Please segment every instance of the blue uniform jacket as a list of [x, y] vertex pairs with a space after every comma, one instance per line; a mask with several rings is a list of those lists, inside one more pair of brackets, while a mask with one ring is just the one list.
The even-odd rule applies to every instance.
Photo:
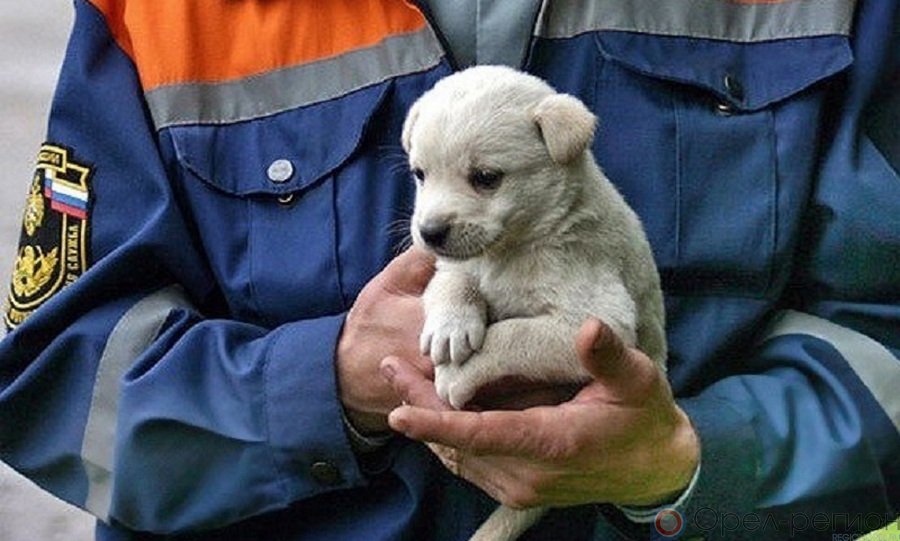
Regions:
[[[398, 251], [414, 194], [398, 139], [410, 103], [455, 67], [436, 32], [414, 4], [395, 0], [193, 2], [75, 0], [76, 22], [33, 180], [24, 186], [28, 201], [5, 319], [12, 330], [0, 344], [0, 458], [52, 493], [99, 516], [98, 540], [465, 540], [496, 504], [474, 488], [446, 473], [421, 445], [399, 438], [363, 461], [350, 450], [335, 387], [334, 348], [345, 315], [360, 290]], [[664, 539], [666, 535], [720, 539], [831, 539], [832, 533], [860, 533], [895, 520], [900, 497], [900, 184], [900, 6], [894, 0], [549, 1], [540, 8], [522, 67], [586, 102], [601, 119], [593, 150], [602, 167], [643, 220], [663, 277], [667, 305], [671, 384], [702, 438], [702, 468], [691, 495], [661, 525], [632, 523], [615, 507], [599, 504], [552, 512], [526, 539]]]

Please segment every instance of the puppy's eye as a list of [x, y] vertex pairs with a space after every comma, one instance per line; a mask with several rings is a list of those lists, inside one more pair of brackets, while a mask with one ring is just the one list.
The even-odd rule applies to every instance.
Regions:
[[420, 168], [413, 168], [412, 171], [413, 176], [420, 182], [424, 182], [426, 176], [424, 171]]
[[503, 176], [503, 172], [496, 170], [484, 170], [478, 169], [471, 172], [469, 176], [469, 183], [475, 188], [481, 190], [494, 190], [500, 186]]

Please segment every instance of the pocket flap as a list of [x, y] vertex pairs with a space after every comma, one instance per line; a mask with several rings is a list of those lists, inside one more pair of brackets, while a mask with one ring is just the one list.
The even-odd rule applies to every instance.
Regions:
[[598, 46], [604, 56], [642, 74], [702, 88], [725, 100], [739, 110], [750, 111], [760, 109], [798, 92], [844, 69], [852, 63], [853, 57], [847, 37], [838, 35], [830, 35], [748, 43], [613, 31], [597, 33]]
[[[277, 194], [296, 192], [313, 185], [343, 164], [359, 146], [369, 120], [385, 97], [390, 83], [386, 81], [338, 98], [295, 109], [267, 117], [226, 125], [194, 125], [169, 128], [178, 159], [188, 169], [205, 182], [218, 189], [234, 195]], [[274, 182], [270, 177], [269, 167], [278, 160], [291, 162], [285, 173], [284, 161]]]

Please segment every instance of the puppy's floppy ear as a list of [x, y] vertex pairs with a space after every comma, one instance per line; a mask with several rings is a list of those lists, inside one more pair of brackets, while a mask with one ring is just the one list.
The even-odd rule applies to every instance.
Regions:
[[420, 102], [418, 99], [411, 107], [408, 112], [403, 125], [401, 137], [401, 143], [404, 150], [408, 153], [410, 152], [411, 144], [411, 138], [413, 127], [419, 115], [420, 107]]
[[581, 101], [571, 95], [563, 94], [554, 94], [543, 99], [535, 108], [533, 112], [533, 117], [540, 130], [542, 137], [551, 157], [556, 163], [563, 164], [568, 163], [583, 153], [593, 139], [596, 122], [596, 118]]

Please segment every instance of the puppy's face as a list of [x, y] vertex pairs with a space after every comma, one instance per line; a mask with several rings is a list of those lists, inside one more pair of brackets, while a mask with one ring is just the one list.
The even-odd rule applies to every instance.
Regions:
[[[417, 187], [416, 202], [411, 227], [414, 243], [442, 257], [460, 260], [479, 256], [490, 250], [504, 250], [512, 244], [526, 242], [549, 222], [561, 218], [560, 210], [573, 188], [568, 169], [570, 162], [584, 152], [593, 132], [593, 117], [574, 97], [582, 115], [581, 124], [589, 124], [587, 137], [568, 145], [564, 153], [548, 144], [548, 133], [552, 128], [547, 120], [547, 104], [562, 97], [536, 78], [504, 68], [480, 67], [464, 71], [444, 79], [414, 105], [407, 119], [403, 140]], [[579, 126], [568, 126], [567, 133]]]
[[416, 201], [411, 230], [416, 243], [440, 256], [455, 259], [465, 259], [481, 255], [487, 249], [498, 244], [536, 203], [535, 197], [552, 197], [551, 166], [543, 156], [539, 134], [525, 114], [508, 111], [488, 111], [480, 104], [473, 104], [464, 115], [454, 106], [422, 112], [410, 155], [410, 167], [417, 186]]

